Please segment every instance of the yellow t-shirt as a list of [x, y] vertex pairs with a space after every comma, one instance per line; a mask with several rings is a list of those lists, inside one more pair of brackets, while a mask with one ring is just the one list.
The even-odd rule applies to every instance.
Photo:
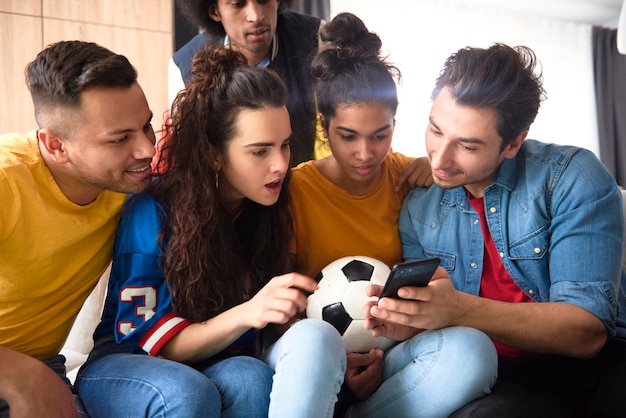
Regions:
[[316, 131], [314, 149], [314, 159], [316, 160], [324, 158], [332, 154], [328, 143], [328, 139], [324, 135], [323, 129], [321, 123], [321, 118], [319, 112], [316, 112]]
[[292, 176], [289, 188], [295, 233], [290, 249], [296, 256], [296, 271], [314, 277], [329, 263], [344, 256], [361, 255], [373, 257], [382, 261], [390, 266], [400, 261], [403, 256], [397, 226], [402, 202], [409, 190], [405, 187], [399, 192], [395, 192], [395, 186], [400, 174], [413, 159], [398, 153], [389, 153], [381, 166], [382, 174], [378, 184], [370, 194], [362, 196], [351, 195], [328, 180], [311, 161], [302, 163], [292, 170]]
[[102, 192], [92, 204], [84, 206], [75, 205], [65, 197], [47, 168], [39, 151], [36, 130], [24, 135], [12, 133], [0, 136], [0, 345], [45, 360], [58, 354], [83, 303], [110, 261], [117, 224], [126, 195], [112, 192]]

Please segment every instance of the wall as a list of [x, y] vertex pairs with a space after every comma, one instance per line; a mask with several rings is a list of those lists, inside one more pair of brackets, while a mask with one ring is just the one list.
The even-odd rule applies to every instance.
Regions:
[[409, 3], [404, 0], [387, 0], [382, 8], [378, 0], [331, 0], [331, 17], [342, 11], [350, 11], [360, 17], [370, 29], [380, 36], [389, 61], [397, 65], [402, 72], [402, 81], [399, 87], [400, 104], [396, 119], [397, 123], [393, 143], [394, 149], [410, 155], [424, 155], [424, 134], [430, 109], [430, 96], [435, 80], [447, 57], [460, 48], [467, 46], [487, 47], [496, 41], [513, 45], [526, 45], [534, 50], [542, 64], [544, 83], [548, 98], [542, 105], [535, 122], [530, 129], [529, 137], [547, 142], [576, 145], [589, 149], [598, 155], [599, 150], [591, 49], [591, 25], [518, 13], [497, 6], [489, 7], [479, 2], [448, 0], [415, 0]]
[[11, 131], [26, 132], [36, 127], [31, 99], [24, 82], [24, 68], [45, 46], [57, 41], [75, 39], [95, 42], [127, 57], [139, 72], [139, 82], [142, 86], [155, 116], [153, 127], [160, 130], [163, 112], [168, 109], [167, 90], [167, 65], [173, 51], [173, 0], [0, 0], [0, 43], [3, 47], [0, 53], [0, 134]]

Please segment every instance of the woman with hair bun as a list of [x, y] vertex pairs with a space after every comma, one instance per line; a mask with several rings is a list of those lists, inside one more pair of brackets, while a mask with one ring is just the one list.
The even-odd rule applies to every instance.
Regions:
[[[431, 185], [430, 168], [426, 158], [415, 159], [390, 151], [398, 103], [396, 83], [400, 76], [399, 70], [380, 56], [381, 40], [375, 33], [370, 32], [359, 18], [349, 13], [341, 13], [321, 28], [321, 38], [324, 43], [312, 63], [312, 73], [323, 130], [332, 154], [324, 159], [303, 163], [292, 170], [290, 185], [291, 207], [294, 220], [294, 237], [291, 250], [295, 255], [297, 272], [313, 277], [326, 265], [342, 256], [361, 255], [373, 257], [391, 265], [402, 261], [402, 249], [397, 228], [401, 206], [410, 186]], [[452, 327], [444, 329], [425, 331], [414, 329], [407, 333], [410, 337], [384, 352], [379, 347], [367, 353], [348, 353], [348, 365], [338, 413], [348, 417], [444, 417], [468, 402], [488, 393], [496, 378], [496, 354], [492, 343], [484, 333], [471, 328]], [[370, 292], [382, 290], [370, 286]]]
[[[167, 167], [145, 192], [129, 198], [118, 230], [108, 291], [101, 322], [94, 334], [95, 346], [75, 384], [91, 418], [106, 417], [312, 417], [331, 416], [347, 365], [341, 338], [332, 326], [322, 321], [304, 320], [295, 322], [261, 357], [260, 331], [269, 325], [284, 325], [306, 308], [306, 294], [318, 288], [314, 279], [290, 271], [288, 254], [291, 220], [285, 192], [289, 171], [291, 129], [286, 104], [288, 95], [283, 80], [271, 70], [247, 65], [244, 55], [234, 50], [210, 45], [196, 55], [192, 64], [193, 80], [175, 99], [168, 140], [165, 144], [156, 167]], [[311, 358], [323, 357], [326, 361], [312, 365]]]

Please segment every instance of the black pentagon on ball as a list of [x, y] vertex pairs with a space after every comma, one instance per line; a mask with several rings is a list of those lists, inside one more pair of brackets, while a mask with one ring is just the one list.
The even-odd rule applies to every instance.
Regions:
[[325, 306], [322, 310], [322, 319], [335, 327], [342, 336], [352, 321], [352, 319], [345, 309], [341, 302], [337, 302], [330, 305]]
[[323, 277], [323, 273], [321, 272], [319, 272], [314, 279], [318, 284], [322, 279]]
[[342, 270], [345, 276], [349, 282], [356, 281], [369, 281], [371, 278], [374, 270], [374, 266], [368, 263], [358, 260], [352, 260], [343, 267]]

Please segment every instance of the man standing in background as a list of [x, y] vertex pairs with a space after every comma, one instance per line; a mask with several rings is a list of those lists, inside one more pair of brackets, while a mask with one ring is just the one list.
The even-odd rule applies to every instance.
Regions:
[[201, 32], [175, 53], [170, 63], [169, 74], [169, 86], [170, 102], [189, 80], [192, 59], [196, 52], [203, 48], [207, 42], [218, 42], [239, 50], [245, 55], [250, 65], [258, 65], [274, 69], [282, 76], [287, 85], [289, 95], [288, 108], [293, 133], [291, 143], [291, 165], [315, 158], [316, 112], [310, 72], [310, 63], [318, 48], [318, 36], [319, 28], [323, 21], [315, 17], [286, 10], [292, 1], [266, 0], [250, 0], [235, 2], [228, 0], [177, 0], [178, 7], [188, 21], [199, 28]]

